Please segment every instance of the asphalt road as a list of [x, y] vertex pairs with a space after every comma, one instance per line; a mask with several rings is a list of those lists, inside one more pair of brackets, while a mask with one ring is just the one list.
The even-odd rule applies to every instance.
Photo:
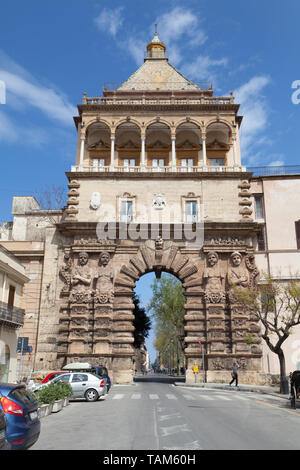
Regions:
[[102, 400], [92, 403], [81, 401], [73, 401], [59, 413], [52, 414], [42, 419], [40, 438], [31, 450], [186, 450], [300, 450], [299, 432], [300, 428], [300, 409], [292, 410], [288, 401], [270, 395], [232, 390], [197, 389], [173, 385], [172, 378], [150, 375], [137, 379], [134, 385], [114, 385], [108, 395]]

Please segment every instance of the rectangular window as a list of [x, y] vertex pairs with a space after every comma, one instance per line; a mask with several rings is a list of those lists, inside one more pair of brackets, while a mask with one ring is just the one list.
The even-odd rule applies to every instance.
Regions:
[[192, 167], [194, 166], [194, 159], [192, 158], [184, 158], [180, 160], [180, 164], [182, 172], [183, 171], [192, 171]]
[[255, 204], [255, 215], [256, 219], [262, 219], [264, 218], [263, 205], [263, 196], [261, 195], [256, 195], [254, 196]]
[[300, 220], [298, 221], [296, 221], [295, 224], [296, 235], [297, 249], [300, 249]]
[[103, 171], [104, 167], [106, 166], [106, 162], [105, 158], [93, 158], [92, 161], [92, 165], [93, 171]]
[[128, 159], [123, 159], [123, 163], [124, 171], [134, 171], [134, 167], [136, 166], [136, 159], [132, 158], [126, 158]]
[[224, 158], [209, 158], [209, 165], [212, 166], [224, 166], [225, 162]]
[[185, 221], [186, 223], [190, 223], [197, 222], [197, 201], [186, 201], [185, 206]]
[[265, 230], [266, 229], [262, 228], [261, 229], [257, 236], [257, 250], [260, 251], [264, 251], [266, 250], [265, 235]]
[[8, 306], [9, 308], [13, 308], [14, 304], [15, 294], [15, 286], [10, 285], [9, 287], [8, 300]]
[[132, 205], [132, 201], [121, 201], [121, 212], [120, 216], [121, 222], [131, 222], [132, 220], [132, 209], [133, 209]]
[[152, 160], [152, 165], [153, 171], [163, 171], [163, 167], [165, 166], [165, 159], [161, 158], [155, 158], [153, 159]]

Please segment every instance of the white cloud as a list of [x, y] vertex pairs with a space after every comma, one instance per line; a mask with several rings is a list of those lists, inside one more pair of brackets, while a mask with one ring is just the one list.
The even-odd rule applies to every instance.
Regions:
[[16, 122], [11, 119], [5, 112], [0, 111], [0, 142], [12, 143], [21, 142], [25, 145], [28, 145], [32, 147], [40, 147], [48, 142], [49, 138], [49, 132], [41, 128], [31, 125], [27, 121], [21, 126]]
[[191, 44], [198, 45], [203, 44], [208, 39], [203, 29], [200, 28], [199, 19], [191, 10], [180, 7], [175, 7], [174, 9], [159, 17], [156, 21], [158, 25], [158, 32], [164, 42], [169, 45], [174, 42], [180, 40], [184, 36], [186, 36]]
[[[29, 111], [31, 107], [48, 117], [55, 123], [57, 132], [61, 125], [65, 128], [73, 127], [73, 116], [77, 114], [77, 108], [70, 103], [65, 95], [51, 86], [45, 86], [41, 84], [28, 72], [7, 56], [4, 52], [0, 50], [0, 79], [5, 83], [6, 89], [6, 105], [1, 105], [0, 114], [0, 140], [10, 143], [22, 141], [24, 144], [36, 147], [43, 145], [49, 141], [49, 128], [44, 128], [40, 125], [40, 121], [36, 124], [39, 115], [32, 115]], [[23, 114], [19, 120], [18, 112]], [[27, 117], [24, 119], [25, 111]]]
[[118, 31], [121, 27], [123, 22], [122, 12], [124, 7], [120, 7], [113, 10], [111, 10], [104, 8], [103, 10], [94, 21], [99, 29], [104, 32], [108, 32], [111, 36], [115, 37]]
[[226, 67], [228, 63], [228, 58], [214, 59], [209, 58], [211, 57], [200, 55], [202, 56], [198, 56], [194, 62], [187, 64], [183, 65], [183, 72], [191, 79], [215, 81], [215, 69], [218, 67]]
[[284, 161], [282, 160], [274, 160], [276, 161], [272, 161], [271, 164], [270, 162], [268, 166], [282, 166], [284, 165]]
[[255, 149], [259, 143], [261, 143], [264, 138], [263, 134], [267, 128], [269, 120], [267, 103], [262, 93], [266, 86], [270, 84], [270, 78], [266, 76], [255, 76], [246, 83], [236, 90], [234, 92], [235, 102], [241, 104], [240, 114], [244, 116], [240, 131], [240, 136], [242, 153], [242, 157], [246, 157], [250, 163], [258, 162], [259, 153], [255, 152]]
[[72, 124], [72, 117], [76, 112], [76, 108], [68, 102], [65, 97], [52, 89], [44, 87], [43, 86], [31, 83], [23, 78], [7, 71], [0, 69], [0, 78], [5, 82], [7, 91], [20, 101], [21, 106], [25, 104], [35, 107], [52, 119], [57, 120], [63, 124], [68, 125]]
[[4, 112], [0, 111], [0, 141], [5, 141], [12, 142], [16, 140], [17, 140], [17, 133], [15, 125], [8, 116]]

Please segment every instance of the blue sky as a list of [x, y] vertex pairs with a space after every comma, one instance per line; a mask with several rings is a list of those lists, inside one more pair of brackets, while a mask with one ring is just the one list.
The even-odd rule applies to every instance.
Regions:
[[174, 0], [152, 1], [79, 0], [42, 2], [38, 0], [11, 0], [1, 4], [0, 53], [0, 80], [6, 84], [6, 104], [0, 104], [0, 155], [1, 161], [0, 220], [11, 220], [12, 196], [36, 194], [47, 185], [65, 185], [67, 181], [64, 173], [69, 170], [75, 159], [76, 135], [73, 117], [77, 112], [76, 105], [82, 102], [82, 93], [87, 91], [87, 96], [100, 96], [104, 82], [123, 82], [142, 64], [146, 45], [153, 37], [156, 22], [160, 38], [166, 43], [169, 61], [190, 79], [196, 81], [206, 80], [213, 81], [215, 95], [224, 96], [233, 91], [237, 102], [241, 103], [240, 114], [245, 115], [241, 130], [242, 153], [243, 163], [249, 166], [284, 165], [299, 164], [299, 129], [300, 105], [292, 102], [292, 84], [300, 79], [299, 60], [299, 30], [300, 0], [250, 0], [187, 0], [183, 2]]

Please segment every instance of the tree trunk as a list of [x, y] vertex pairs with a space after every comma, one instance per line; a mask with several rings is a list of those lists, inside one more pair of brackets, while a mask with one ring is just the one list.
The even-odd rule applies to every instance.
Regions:
[[280, 393], [284, 394], [288, 394], [288, 381], [286, 375], [286, 367], [284, 354], [282, 349], [281, 348], [275, 353], [277, 353], [280, 365]]

